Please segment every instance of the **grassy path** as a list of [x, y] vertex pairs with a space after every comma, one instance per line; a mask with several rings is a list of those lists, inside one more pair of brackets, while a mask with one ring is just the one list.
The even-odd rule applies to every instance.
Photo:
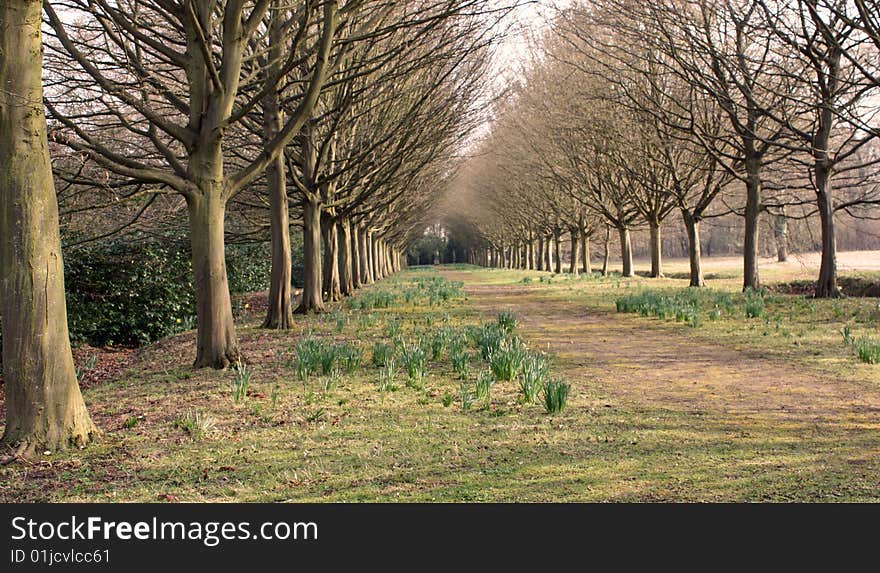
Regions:
[[[464, 281], [469, 300], [454, 300], [435, 307], [418, 301], [369, 311], [339, 307], [329, 315], [300, 317], [291, 333], [259, 330], [260, 310], [242, 316], [238, 326], [242, 349], [251, 360], [252, 379], [247, 398], [235, 403], [230, 396], [232, 373], [190, 369], [194, 333], [181, 334], [139, 351], [130, 366], [118, 378], [85, 391], [86, 404], [105, 433], [101, 441], [81, 452], [53, 452], [23, 464], [0, 468], [0, 501], [543, 501], [880, 501], [880, 393], [864, 381], [874, 370], [852, 367], [860, 376], [831, 378], [800, 364], [713, 342], [711, 330], [699, 333], [656, 321], [598, 311], [588, 297], [608, 303], [605, 283], [522, 284], [517, 274], [460, 269], [439, 270], [446, 278]], [[395, 391], [378, 391], [379, 369], [369, 362], [374, 342], [390, 343], [392, 329], [411, 343], [443, 329], [459, 330], [494, 318], [500, 309], [513, 309], [520, 318], [518, 332], [529, 344], [555, 353], [554, 375], [563, 375], [573, 386], [567, 409], [550, 417], [539, 404], [520, 404], [516, 382], [495, 384], [490, 405], [463, 410], [456, 396], [460, 386], [446, 355], [429, 363], [430, 373], [420, 387], [408, 387], [401, 371]], [[301, 382], [292, 366], [296, 344], [309, 335], [326, 341], [358, 345], [365, 352], [362, 367], [333, 381], [323, 375]], [[438, 271], [412, 270], [364, 291], [392, 292]], [[194, 411], [212, 419], [212, 428], [200, 440], [180, 426]], [[485, 365], [475, 362], [468, 385]], [[780, 354], [791, 339], [778, 338]], [[854, 362], [841, 353], [840, 363]]]
[[[657, 321], [591, 310], [577, 301], [563, 300], [543, 287], [475, 281], [475, 273], [446, 271], [447, 278], [465, 281], [471, 303], [488, 318], [502, 310], [512, 310], [520, 320], [519, 330], [530, 343], [555, 354], [558, 367], [578, 386], [592, 389], [607, 398], [606, 408], [621, 408], [635, 425], [658, 432], [660, 427], [640, 424], [637, 418], [665, 412], [677, 417], [690, 416], [691, 431], [676, 428], [719, 452], [722, 465], [729, 464], [731, 472], [722, 479], [738, 480], [745, 470], [754, 482], [757, 489], [789, 471], [794, 482], [835, 475], [857, 474], [871, 500], [880, 497], [880, 390], [858, 381], [816, 375], [815, 371], [778, 359], [754, 357], [754, 353], [707, 342]], [[668, 445], [671, 458], [657, 463], [656, 471], [688, 454], [686, 448], [678, 449], [673, 439]], [[707, 467], [694, 467], [695, 475], [715, 470]], [[769, 492], [755, 491], [757, 498], [774, 498]], [[846, 496], [845, 492], [827, 492], [830, 498]], [[808, 495], [825, 496], [820, 489]]]

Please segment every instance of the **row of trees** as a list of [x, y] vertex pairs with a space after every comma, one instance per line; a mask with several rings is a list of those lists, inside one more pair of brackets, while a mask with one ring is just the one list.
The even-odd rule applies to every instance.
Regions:
[[[76, 197], [75, 213], [106, 208], [107, 196], [131, 206], [133, 220], [106, 222], [96, 236], [118, 231], [158, 204], [184, 203], [188, 218], [197, 309], [197, 367], [224, 368], [239, 357], [224, 255], [228, 222], [239, 232], [266, 236], [271, 242], [272, 266], [266, 328], [290, 328], [294, 312], [321, 312], [325, 304], [400, 269], [407, 244], [417, 237], [430, 202], [454, 169], [455, 151], [481, 119], [479, 103], [485, 101], [486, 71], [500, 30], [495, 24], [510, 10], [484, 0], [420, 0], [416, 2], [313, 0], [62, 0], [49, 2], [4, 0], [0, 5], [0, 75], [3, 79], [0, 126], [2, 318], [7, 420], [3, 442], [18, 449], [11, 459], [37, 447], [57, 448], [88, 442], [95, 434], [77, 385], [67, 334], [57, 206], [48, 150], [51, 142], [56, 176], [66, 196]], [[290, 227], [302, 225], [305, 277], [300, 307], [292, 306]], [[40, 55], [44, 47], [45, 91], [40, 82]], [[48, 33], [44, 45], [41, 38], [41, 20]]]
[[818, 219], [823, 257], [816, 292], [819, 297], [838, 297], [835, 228], [835, 216], [842, 212], [855, 216], [876, 216], [878, 147], [879, 5], [874, 1], [822, 0], [663, 0], [649, 4], [622, 0], [596, 0], [557, 12], [517, 92], [498, 109], [496, 120], [460, 187], [479, 206], [473, 214], [458, 214], [472, 226], [472, 258], [477, 263], [531, 268], [563, 270], [558, 246], [564, 235], [571, 241], [571, 272], [590, 269], [589, 238], [599, 235], [607, 244], [612, 229], [619, 235], [625, 277], [633, 274], [630, 231], [646, 227], [651, 230], [652, 276], [662, 275], [661, 228], [669, 216], [677, 211], [688, 233], [691, 286], [703, 286], [699, 228], [705, 218], [734, 214], [744, 217], [743, 288], [758, 288], [759, 219], [765, 212], [777, 218], [780, 234], [788, 218]]

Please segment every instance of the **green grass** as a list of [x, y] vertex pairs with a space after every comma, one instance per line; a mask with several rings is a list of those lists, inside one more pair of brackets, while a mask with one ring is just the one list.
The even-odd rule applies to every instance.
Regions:
[[[614, 393], [640, 375], [597, 381], [585, 369], [601, 357], [572, 352], [557, 355], [545, 380], [564, 376], [571, 388], [562, 411], [547, 416], [544, 404], [519, 400], [521, 381], [492, 383], [487, 399], [477, 399], [477, 386], [469, 371], [485, 377], [489, 367], [482, 352], [497, 349], [505, 336], [493, 329], [497, 311], [482, 313], [454, 286], [461, 278], [484, 285], [519, 285], [527, 275], [534, 305], [564, 301], [574, 312], [588, 312], [638, 328], [657, 328], [659, 340], [718, 344], [750, 356], [784, 361], [793, 369], [876, 388], [879, 367], [859, 361], [852, 347], [841, 345], [841, 331], [848, 323], [853, 341], [876, 334], [880, 316], [876, 298], [815, 301], [792, 295], [764, 295], [764, 316], [749, 318], [735, 278], [715, 281], [711, 290], [729, 295], [733, 309], [700, 304], [700, 327], [616, 311], [616, 299], [650, 288], [672, 298], [687, 285], [682, 279], [554, 278], [551, 284], [538, 282], [549, 273], [481, 270], [461, 266], [448, 288], [434, 269], [411, 270], [371, 288], [397, 296], [394, 306], [342, 304], [333, 320], [298, 316], [292, 333], [259, 330], [260, 315], [244, 315], [238, 327], [240, 342], [252, 372], [247, 401], [229, 400], [229, 373], [189, 369], [194, 345], [192, 333], [178, 335], [140, 353], [138, 360], [120, 379], [83, 391], [88, 405], [104, 436], [85, 450], [35, 457], [30, 464], [0, 468], [0, 501], [156, 501], [166, 493], [187, 501], [727, 501], [880, 501], [876, 476], [880, 474], [880, 423], [867, 412], [831, 410], [804, 417], [786, 417], [774, 412], [727, 411], [623, 398]], [[453, 339], [447, 344], [448, 358], [432, 362], [420, 388], [401, 387], [391, 372], [407, 378], [385, 327], [396, 320], [398, 338], [410, 345], [441, 324], [467, 339], [461, 351], [470, 354], [470, 368], [462, 380], [452, 365]], [[349, 372], [343, 367], [334, 388], [327, 389], [318, 376], [322, 365], [311, 358], [325, 342], [337, 347], [381, 344], [386, 355], [374, 365], [376, 351]], [[541, 341], [517, 330], [533, 354]], [[555, 335], [560, 326], [548, 323], [533, 331]], [[496, 309], [512, 302], [499, 295]], [[297, 373], [302, 355], [305, 377]]]

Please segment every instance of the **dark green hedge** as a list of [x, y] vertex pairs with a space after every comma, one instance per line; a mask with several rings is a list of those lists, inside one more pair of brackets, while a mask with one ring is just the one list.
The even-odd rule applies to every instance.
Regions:
[[[184, 240], [161, 240], [139, 233], [65, 250], [65, 281], [69, 326], [72, 340], [98, 346], [111, 344], [124, 345], [140, 345], [195, 327], [195, 302], [189, 244]], [[261, 291], [268, 288], [271, 259], [268, 244], [247, 244], [243, 245], [227, 245], [227, 262], [230, 291], [234, 293]], [[301, 237], [295, 234], [292, 238], [293, 280], [295, 286], [301, 287], [303, 278], [302, 248]]]

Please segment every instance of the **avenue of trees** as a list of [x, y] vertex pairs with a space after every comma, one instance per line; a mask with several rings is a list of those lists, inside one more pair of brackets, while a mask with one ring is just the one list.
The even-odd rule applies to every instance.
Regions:
[[[649, 3], [618, 0], [578, 2], [549, 16], [551, 23], [514, 92], [496, 108], [492, 128], [458, 180], [460, 208], [453, 219], [469, 241], [471, 261], [482, 265], [590, 273], [591, 238], [604, 243], [606, 271], [610, 238], [619, 240], [623, 276], [633, 276], [631, 230], [650, 229], [652, 277], [662, 276], [661, 228], [677, 215], [687, 232], [691, 287], [704, 286], [699, 225], [709, 217], [736, 216], [743, 218], [743, 289], [759, 288], [758, 249], [762, 218], [772, 217], [784, 259], [787, 221], [806, 220], [821, 240], [821, 267], [815, 291], [818, 297], [838, 297], [835, 224], [839, 216], [877, 218], [880, 111], [880, 5], [874, 0], [661, 0]], [[569, 268], [564, 269], [560, 254], [560, 241], [570, 242]]]
[[[0, 7], [0, 311], [6, 411], [4, 463], [14, 461], [35, 450], [83, 446], [98, 435], [80, 395], [68, 336], [57, 196], [76, 203], [67, 211], [94, 240], [117, 233], [141, 218], [183, 210], [187, 217], [196, 305], [196, 367], [225, 368], [240, 358], [228, 282], [225, 245], [230, 231], [264, 237], [271, 245], [271, 273], [266, 328], [289, 329], [295, 313], [322, 312], [325, 305], [404, 267], [406, 250], [425, 226], [426, 209], [455, 171], [458, 151], [481, 121], [488, 96], [488, 66], [502, 30], [498, 24], [512, 8], [484, 0], [118, 0], [1, 0]], [[291, 226], [303, 229], [304, 285], [298, 308], [291, 283]]]

